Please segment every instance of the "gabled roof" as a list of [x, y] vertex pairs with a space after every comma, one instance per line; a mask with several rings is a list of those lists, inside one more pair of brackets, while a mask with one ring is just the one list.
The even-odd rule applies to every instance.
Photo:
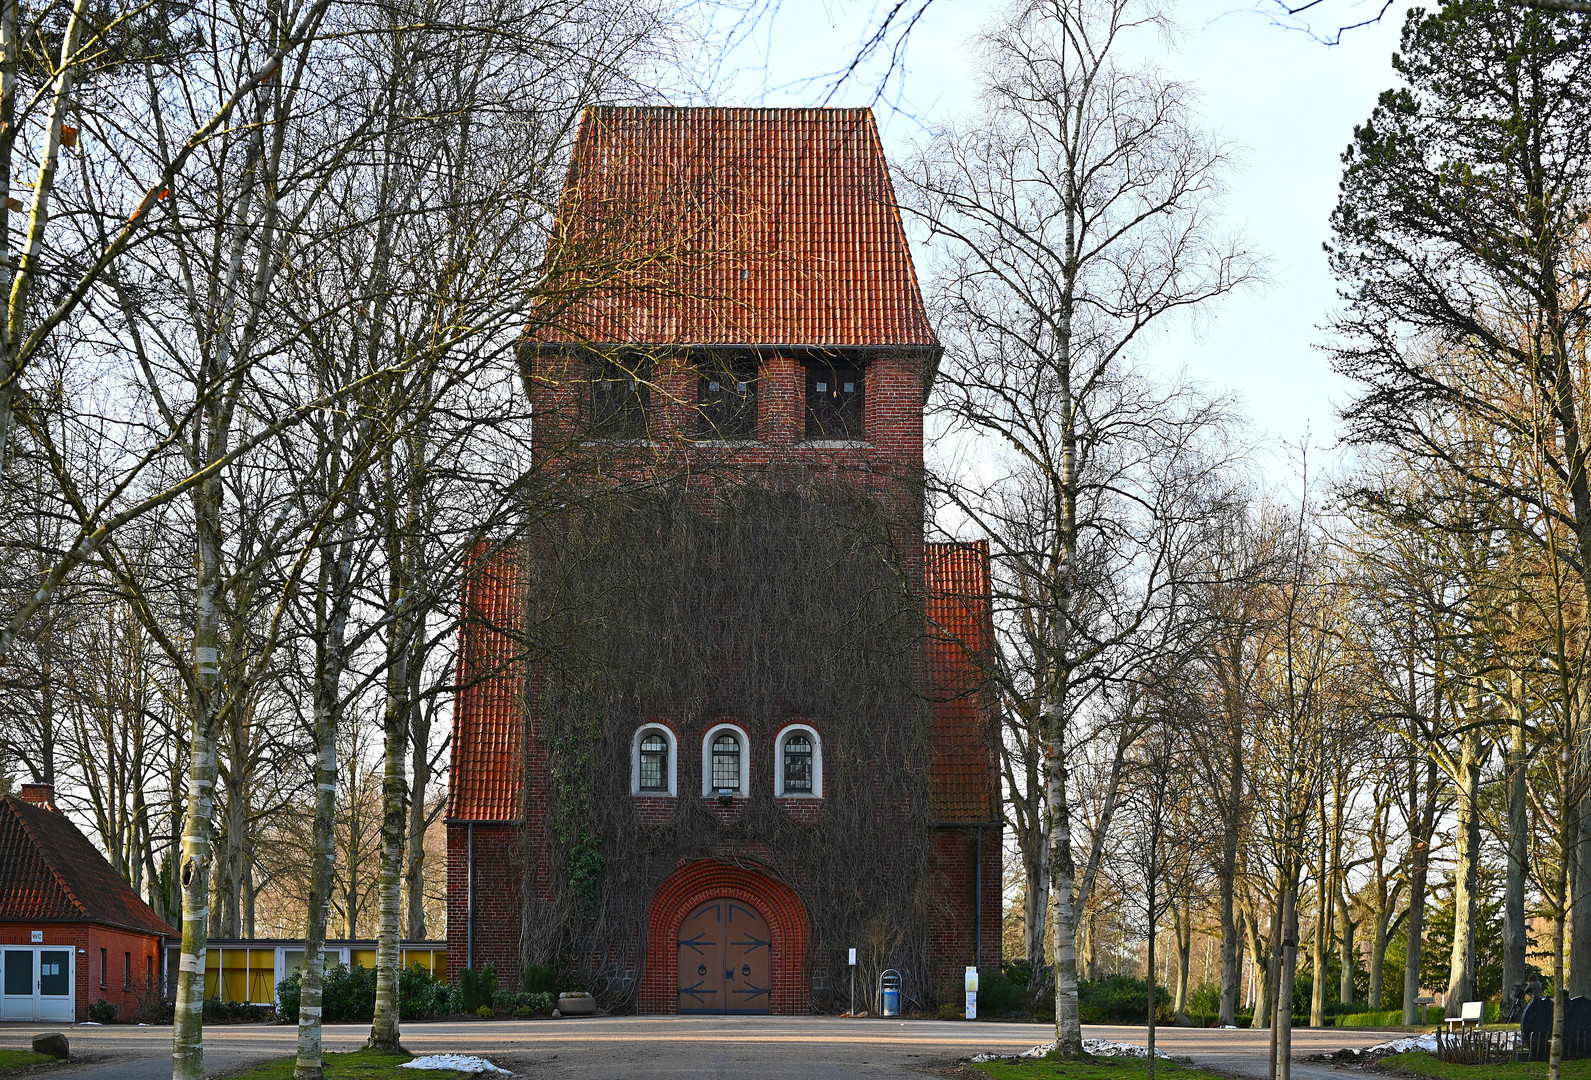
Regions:
[[931, 543], [925, 545], [925, 604], [928, 621], [927, 649], [930, 725], [929, 805], [932, 818], [939, 823], [989, 824], [999, 819], [999, 779], [996, 752], [997, 730], [984, 666], [994, 647], [988, 546], [982, 541], [971, 543]]
[[178, 932], [159, 918], [81, 832], [63, 814], [12, 796], [0, 797], [0, 921], [43, 922], [88, 922], [174, 938]]
[[868, 109], [596, 108], [585, 111], [560, 205], [559, 224], [535, 337], [542, 342], [621, 344], [738, 344], [938, 348], [918, 286], [875, 122]]
[[509, 821], [521, 818], [525, 700], [524, 661], [519, 658], [518, 635], [524, 626], [524, 595], [520, 573], [520, 551], [517, 545], [494, 547], [482, 543], [472, 555], [466, 576], [458, 667], [458, 689], [454, 705], [448, 819], [462, 821]]

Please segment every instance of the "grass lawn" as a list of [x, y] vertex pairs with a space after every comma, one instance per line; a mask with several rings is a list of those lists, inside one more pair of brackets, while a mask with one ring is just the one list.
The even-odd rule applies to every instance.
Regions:
[[[404, 1062], [411, 1060], [415, 1056], [407, 1053], [390, 1054], [362, 1050], [346, 1053], [328, 1053], [323, 1056], [326, 1080], [452, 1080], [463, 1075], [452, 1070], [420, 1070], [398, 1067]], [[295, 1059], [289, 1056], [257, 1066], [233, 1076], [231, 1080], [291, 1080]]]
[[[983, 1072], [994, 1080], [1144, 1080], [1147, 1076], [1147, 1065], [1144, 1059], [1130, 1058], [1100, 1058], [1094, 1063], [1024, 1059], [1014, 1062], [989, 1062], [972, 1064], [970, 1068]], [[1158, 1060], [1155, 1067], [1155, 1077], [1172, 1076], [1187, 1079], [1197, 1074], [1168, 1061]]]
[[[1538, 1080], [1547, 1076], [1547, 1062], [1515, 1062], [1485, 1065], [1469, 1065], [1445, 1063], [1438, 1060], [1433, 1053], [1416, 1052], [1386, 1056], [1379, 1063], [1379, 1068], [1396, 1070], [1403, 1073], [1446, 1080]], [[1565, 1080], [1591, 1080], [1591, 1058], [1563, 1062], [1562, 1073]]]
[[46, 1055], [35, 1053], [29, 1050], [0, 1049], [0, 1075], [8, 1074], [14, 1071], [20, 1071], [38, 1065], [57, 1063], [59, 1059]]

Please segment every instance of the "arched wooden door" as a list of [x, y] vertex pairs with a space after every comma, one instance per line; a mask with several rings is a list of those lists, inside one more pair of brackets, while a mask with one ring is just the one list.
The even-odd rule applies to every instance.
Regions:
[[767, 1014], [770, 1010], [772, 951], [768, 925], [760, 913], [741, 901], [728, 898], [714, 898], [699, 905], [688, 914], [680, 928], [678, 940], [678, 1011], [682, 1013], [734, 1013]]

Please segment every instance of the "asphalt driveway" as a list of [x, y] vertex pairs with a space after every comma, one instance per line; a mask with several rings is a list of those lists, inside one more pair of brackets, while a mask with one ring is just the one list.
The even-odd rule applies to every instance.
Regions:
[[[485, 1056], [528, 1080], [737, 1080], [760, 1076], [797, 1080], [920, 1080], [978, 1052], [1014, 1053], [1053, 1038], [1051, 1028], [1035, 1024], [864, 1019], [760, 1017], [597, 1017], [575, 1020], [418, 1023], [405, 1026], [403, 1042], [414, 1053], [461, 1051]], [[113, 1026], [66, 1028], [79, 1064], [50, 1075], [72, 1080], [159, 1080], [170, 1075], [170, 1028]], [[1168, 1052], [1233, 1075], [1264, 1078], [1268, 1033], [1261, 1031], [1172, 1028], [1159, 1032], [1159, 1044]], [[220, 1076], [292, 1051], [296, 1030], [289, 1026], [211, 1025], [205, 1033], [207, 1075]], [[1390, 1033], [1328, 1029], [1294, 1031], [1295, 1055], [1382, 1042]], [[328, 1050], [354, 1050], [365, 1042], [368, 1025], [328, 1025], [324, 1039]], [[52, 1025], [0, 1024], [0, 1047], [25, 1047], [31, 1035]], [[1299, 1080], [1346, 1080], [1353, 1072], [1297, 1062], [1292, 1073]], [[1143, 1028], [1088, 1027], [1085, 1036], [1143, 1043]]]

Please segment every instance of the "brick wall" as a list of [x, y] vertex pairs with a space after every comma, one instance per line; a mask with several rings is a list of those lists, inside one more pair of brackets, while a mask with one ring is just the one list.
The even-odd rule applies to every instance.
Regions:
[[[77, 1020], [87, 1019], [87, 1006], [101, 997], [117, 1006], [119, 1019], [136, 1019], [140, 997], [160, 995], [160, 940], [156, 936], [85, 923], [0, 923], [0, 944], [70, 948], [74, 955], [75, 1004]], [[132, 958], [133, 987], [127, 987], [125, 956], [130, 953]], [[42, 931], [43, 943], [32, 942], [32, 931]], [[154, 986], [146, 987], [152, 962]], [[101, 949], [105, 949], [105, 968], [102, 972]]]
[[[965, 967], [973, 963], [977, 933], [977, 830], [973, 828], [940, 828], [934, 830], [929, 856], [930, 896], [928, 953], [931, 977], [940, 1000], [960, 1000]], [[982, 953], [978, 960], [981, 969], [996, 970], [1001, 962], [1002, 870], [1002, 829], [997, 825], [984, 828], [982, 882]]]
[[[520, 933], [525, 867], [545, 868], [545, 860], [527, 859], [526, 837], [517, 823], [474, 824], [475, 872], [474, 951], [473, 967], [495, 963], [500, 987], [516, 990], [520, 981]], [[470, 825], [452, 822], [448, 826], [448, 888], [447, 951], [449, 980], [456, 981], [460, 970], [469, 964], [468, 848]], [[537, 887], [537, 878], [532, 878], [529, 887]], [[544, 879], [544, 870], [536, 876]]]

